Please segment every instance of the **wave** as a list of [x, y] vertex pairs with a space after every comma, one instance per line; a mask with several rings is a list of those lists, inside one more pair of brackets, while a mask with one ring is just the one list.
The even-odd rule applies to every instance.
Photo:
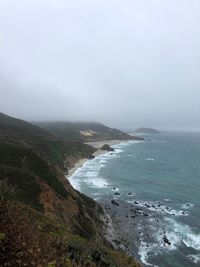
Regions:
[[196, 254], [196, 255], [191, 254], [186, 257], [194, 263], [197, 264], [199, 263], [200, 265], [200, 254]]
[[[169, 206], [167, 206], [160, 202], [147, 201], [135, 200], [127, 200], [128, 203], [131, 203], [137, 205], [137, 206], [145, 208], [151, 211], [156, 212], [163, 214], [167, 214], [175, 216], [188, 216], [188, 214], [185, 210], [181, 209], [182, 210], [176, 210], [173, 208]], [[167, 202], [171, 201], [167, 199], [166, 202], [169, 201]], [[192, 204], [191, 205], [192, 207]], [[189, 206], [188, 207], [189, 209]]]
[[83, 164], [83, 166], [77, 169], [72, 175], [69, 179], [70, 182], [73, 187], [77, 190], [81, 191], [81, 185], [85, 183], [88, 187], [103, 188], [109, 185], [105, 178], [99, 176], [100, 169], [105, 167], [108, 161], [115, 158], [118, 158], [120, 155], [124, 150], [123, 148], [130, 145], [130, 144], [134, 144], [143, 141], [127, 141], [119, 144], [113, 145], [114, 151], [108, 152], [102, 155], [100, 155], [91, 160], [89, 160]]
[[[149, 256], [153, 256], [160, 255], [168, 253], [173, 250], [176, 250], [181, 247], [185, 246], [196, 251], [200, 251], [200, 234], [196, 234], [190, 227], [189, 225], [183, 224], [178, 222], [173, 218], [166, 217], [162, 220], [161, 220], [159, 225], [154, 223], [153, 224], [154, 219], [150, 217], [149, 224], [149, 233], [151, 233], [151, 241], [145, 239], [143, 232], [140, 236], [140, 245], [138, 253], [142, 262], [148, 266], [155, 266], [148, 262]], [[195, 255], [190, 255], [186, 256], [195, 263], [200, 263], [200, 254]], [[165, 236], [170, 243], [170, 245], [163, 242]], [[141, 226], [139, 226], [138, 231], [141, 230]]]
[[194, 204], [190, 203], [184, 203], [186, 204], [182, 204], [181, 207], [183, 209], [188, 209], [195, 206]]
[[177, 240], [177, 244], [183, 243], [186, 246], [194, 249], [200, 251], [200, 234], [197, 234], [193, 232], [191, 228], [187, 225], [179, 223], [173, 219], [169, 218], [166, 218], [166, 222], [168, 226], [169, 231], [171, 231], [167, 234], [175, 235]]
[[82, 182], [78, 179], [74, 179], [74, 177], [72, 176], [69, 178], [68, 179], [73, 188], [79, 191], [80, 191], [80, 182]]
[[[185, 203], [179, 206], [182, 208], [180, 210], [176, 210], [168, 205], [173, 202], [169, 199], [165, 199], [164, 201], [152, 201], [126, 200], [126, 202], [131, 203], [146, 210], [150, 211], [149, 217], [147, 217], [147, 221], [137, 226], [138, 228], [137, 230], [140, 235], [140, 245], [138, 253], [142, 262], [148, 266], [156, 266], [148, 262], [149, 257], [153, 257], [158, 255], [162, 255], [168, 253], [173, 250], [176, 250], [184, 246], [188, 248], [200, 251], [200, 234], [195, 233], [189, 225], [180, 223], [176, 221], [176, 217], [185, 216], [189, 214], [185, 210], [189, 208], [195, 206], [191, 203]], [[197, 260], [197, 258], [193, 257], [192, 260]], [[147, 235], [143, 233], [148, 233]]]
[[109, 185], [107, 181], [103, 178], [99, 177], [90, 177], [92, 178], [88, 178], [85, 182], [91, 187], [101, 188], [105, 187]]
[[154, 265], [148, 262], [149, 253], [153, 247], [155, 245], [151, 244], [151, 248], [150, 249], [149, 244], [146, 244], [146, 243], [142, 241], [140, 244], [140, 246], [138, 251], [138, 255], [139, 255], [142, 262], [146, 265], [150, 266], [154, 266]]

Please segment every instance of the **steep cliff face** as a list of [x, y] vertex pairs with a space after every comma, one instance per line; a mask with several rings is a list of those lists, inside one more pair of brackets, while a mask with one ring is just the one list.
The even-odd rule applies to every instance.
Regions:
[[42, 212], [50, 218], [58, 221], [66, 225], [72, 232], [76, 233], [76, 229], [78, 229], [78, 234], [88, 239], [93, 238], [99, 235], [98, 231], [102, 232], [100, 219], [97, 220], [97, 211], [100, 216], [101, 209], [99, 205], [91, 199], [84, 196], [72, 188], [61, 172], [52, 165], [47, 162], [39, 155], [28, 147], [6, 143], [0, 143], [0, 180], [6, 180], [13, 188], [17, 195], [17, 199], [26, 204]]

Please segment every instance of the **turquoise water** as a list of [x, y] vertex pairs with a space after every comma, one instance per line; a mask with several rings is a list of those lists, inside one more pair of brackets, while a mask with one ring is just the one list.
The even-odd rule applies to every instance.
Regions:
[[[114, 153], [107, 153], [88, 162], [72, 176], [70, 180], [73, 186], [81, 191], [97, 200], [110, 196], [131, 203], [136, 203], [140, 207], [146, 207], [149, 212], [148, 222], [137, 226], [148, 232], [150, 237], [145, 237], [141, 234], [137, 253], [138, 257], [146, 266], [173, 267], [179, 267], [200, 266], [200, 134], [176, 133], [166, 133], [158, 135], [145, 135], [145, 142], [127, 142], [116, 145]], [[172, 245], [167, 245], [163, 243], [163, 232], [170, 241]], [[117, 190], [121, 195], [119, 196], [113, 195]]]

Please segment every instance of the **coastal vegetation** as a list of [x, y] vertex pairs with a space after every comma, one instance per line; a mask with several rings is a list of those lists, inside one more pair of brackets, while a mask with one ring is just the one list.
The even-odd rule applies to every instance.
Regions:
[[105, 214], [101, 206], [92, 199], [73, 189], [69, 182], [65, 179], [64, 174], [73, 164], [76, 160], [85, 157], [90, 158], [96, 149], [90, 146], [75, 140], [71, 141], [70, 140], [60, 139], [47, 131], [24, 121], [13, 118], [1, 113], [0, 118], [0, 227], [0, 266], [42, 266], [53, 267], [57, 266], [70, 267], [78, 267], [82, 266], [93, 267], [139, 267], [140, 264], [120, 250], [113, 247], [106, 238]]

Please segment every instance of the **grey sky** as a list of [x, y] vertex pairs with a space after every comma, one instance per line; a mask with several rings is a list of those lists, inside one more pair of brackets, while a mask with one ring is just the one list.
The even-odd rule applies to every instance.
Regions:
[[28, 120], [97, 120], [116, 127], [126, 127], [149, 126], [168, 129], [200, 129], [200, 0], [71, 0], [0, 0], [0, 111]]

